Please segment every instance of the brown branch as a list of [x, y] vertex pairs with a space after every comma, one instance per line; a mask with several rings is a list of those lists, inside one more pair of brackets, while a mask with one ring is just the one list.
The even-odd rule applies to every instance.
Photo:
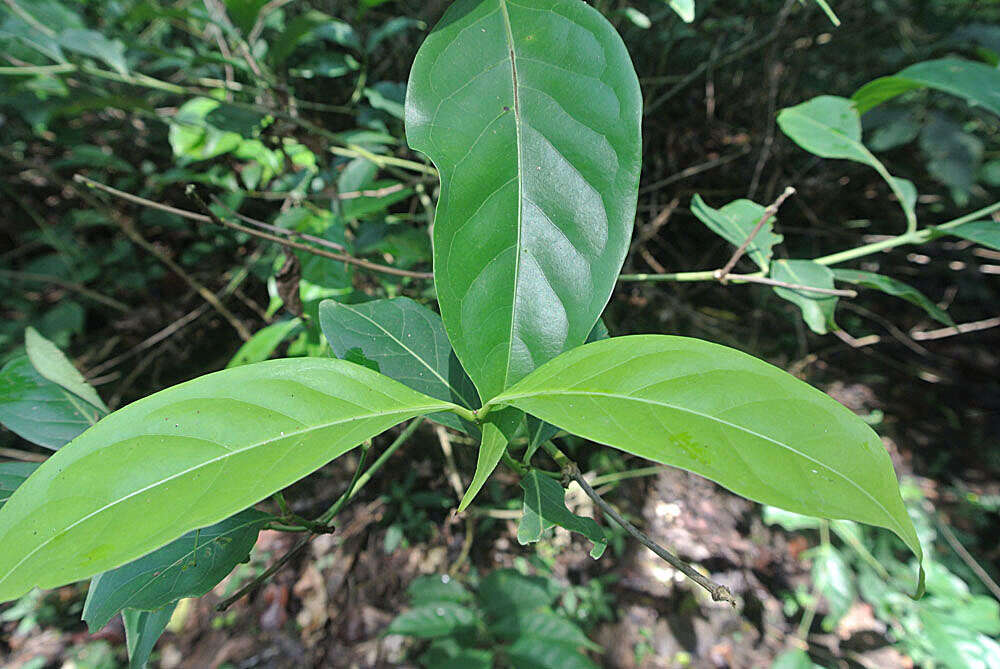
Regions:
[[128, 305], [90, 289], [80, 284], [74, 283], [51, 275], [0, 269], [0, 276], [4, 276], [12, 279], [30, 282], [48, 283], [78, 293], [83, 296], [110, 307], [122, 313], [130, 313], [131, 309]]
[[[433, 273], [405, 270], [371, 262], [345, 254], [331, 252], [308, 245], [284, 239], [230, 222], [223, 221], [221, 224], [260, 238], [319, 256], [351, 264], [376, 272], [422, 279], [433, 278]], [[116, 197], [150, 208], [156, 209], [177, 215], [187, 219], [205, 223], [217, 223], [210, 216], [170, 206], [122, 191], [93, 180], [76, 173], [74, 180], [105, 192]]]
[[0, 448], [0, 456], [11, 458], [18, 460], [30, 462], [43, 462], [47, 460], [48, 456], [18, 449], [6, 448]]
[[715, 275], [718, 280], [724, 284], [726, 283], [728, 277], [738, 261], [742, 257], [753, 240], [770, 218], [774, 217], [786, 199], [796, 192], [794, 188], [789, 185], [783, 192], [774, 202], [765, 209], [760, 219], [743, 242], [732, 255], [727, 263], [720, 269], [716, 271]]
[[289, 237], [294, 237], [320, 245], [329, 248], [333, 250], [342, 252], [347, 249], [342, 245], [310, 234], [283, 228], [255, 219], [235, 211], [226, 205], [217, 197], [213, 195], [212, 198], [213, 203], [225, 209], [227, 213], [234, 216], [244, 222], [272, 233]]
[[1000, 326], [1000, 317], [994, 317], [988, 319], [972, 322], [960, 324], [953, 327], [947, 327], [929, 331], [911, 331], [910, 335], [914, 340], [921, 341], [939, 339], [966, 333], [984, 330]]
[[752, 283], [786, 288], [791, 290], [804, 291], [825, 295], [839, 296], [852, 298], [857, 296], [857, 292], [852, 290], [840, 289], [831, 289], [816, 287], [800, 284], [796, 284], [759, 276], [736, 274], [727, 274], [719, 279], [724, 283], [730, 281]]

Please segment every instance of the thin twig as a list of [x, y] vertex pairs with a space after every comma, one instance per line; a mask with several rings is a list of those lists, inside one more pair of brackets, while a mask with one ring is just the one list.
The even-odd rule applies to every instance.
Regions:
[[953, 327], [948, 327], [927, 331], [911, 331], [910, 336], [915, 340], [920, 341], [940, 339], [961, 334], [989, 329], [1000, 326], [1000, 317], [994, 317], [988, 319], [972, 322], [960, 324]]
[[293, 230], [282, 228], [250, 217], [235, 211], [226, 205], [217, 197], [213, 195], [212, 198], [213, 203], [225, 209], [227, 213], [234, 216], [244, 222], [272, 233], [290, 237], [294, 237], [320, 245], [336, 251], [344, 251], [347, 249], [342, 245], [323, 238]]
[[825, 295], [839, 296], [852, 298], [857, 296], [857, 292], [853, 290], [841, 289], [830, 289], [791, 283], [760, 276], [737, 274], [727, 274], [719, 280], [725, 283], [729, 281], [752, 283], [780, 287], [793, 290], [809, 292]]
[[968, 567], [973, 571], [983, 584], [993, 595], [1000, 602], [1000, 586], [996, 583], [979, 563], [960, 542], [957, 537], [943, 520], [939, 516], [935, 515], [936, 524], [950, 546]]
[[438, 438], [440, 446], [445, 458], [446, 468], [446, 478], [453, 489], [456, 493], [458, 499], [462, 499], [464, 493], [461, 478], [458, 472], [455, 462], [451, 442], [448, 434], [445, 428], [440, 425], [435, 425], [435, 432]]
[[788, 186], [778, 198], [768, 206], [755, 226], [744, 241], [734, 252], [728, 261], [721, 269], [717, 270], [716, 275], [719, 281], [725, 284], [727, 280], [726, 278], [739, 260], [744, 254], [751, 243], [756, 236], [768, 221], [775, 216], [785, 200], [796, 192], [793, 187]]
[[28, 462], [43, 462], [47, 460], [49, 456], [11, 448], [0, 448], [0, 456]]
[[56, 276], [0, 269], [0, 276], [4, 276], [12, 279], [30, 282], [49, 283], [71, 291], [76, 292], [83, 296], [105, 305], [123, 313], [128, 313], [132, 311], [128, 305], [90, 289], [83, 285], [67, 281]]

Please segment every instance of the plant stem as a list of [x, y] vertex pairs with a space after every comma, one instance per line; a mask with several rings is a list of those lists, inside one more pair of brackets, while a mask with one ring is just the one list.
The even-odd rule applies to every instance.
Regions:
[[728, 588], [705, 577], [677, 556], [658, 544], [624, 518], [593, 489], [583, 476], [578, 466], [549, 441], [542, 445], [563, 471], [564, 477], [576, 481], [584, 491], [598, 506], [602, 511], [635, 539], [708, 592], [714, 601], [726, 601], [736, 607], [736, 601]]

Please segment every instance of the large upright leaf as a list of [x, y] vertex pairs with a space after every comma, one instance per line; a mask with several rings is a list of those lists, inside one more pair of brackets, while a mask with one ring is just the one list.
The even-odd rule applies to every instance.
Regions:
[[29, 325], [25, 332], [25, 348], [32, 365], [40, 375], [77, 395], [106, 413], [108, 409], [92, 386], [88, 384], [80, 373], [58, 347]]
[[819, 96], [796, 106], [784, 109], [778, 114], [777, 122], [782, 131], [802, 148], [820, 157], [849, 160], [870, 166], [882, 176], [898, 199], [906, 217], [909, 229], [916, 227], [915, 205], [916, 201], [916, 191], [911, 181], [891, 176], [886, 167], [862, 144], [862, 130], [860, 116], [852, 101], [844, 98], [833, 96]]
[[922, 549], [901, 498], [891, 461], [879, 437], [862, 420], [828, 396], [775, 367], [731, 348], [685, 337], [650, 335], [615, 338], [585, 345], [552, 360], [490, 402], [490, 405], [512, 405], [576, 434], [664, 464], [680, 467], [707, 477], [745, 497], [807, 515], [855, 520], [892, 529], [919, 558]]
[[95, 423], [103, 413], [99, 408], [90, 404], [64, 388], [45, 378], [33, 367], [28, 357], [22, 356], [7, 363], [0, 371], [0, 423], [28, 441], [53, 450], [60, 448]]
[[927, 87], [962, 97], [970, 104], [982, 107], [1000, 116], [1000, 70], [983, 63], [955, 58], [945, 58], [913, 64], [894, 75], [880, 78], [861, 87], [852, 97], [860, 113], [864, 113], [870, 109], [907, 91]]
[[237, 564], [245, 560], [256, 541], [259, 531], [273, 516], [254, 509], [248, 509], [211, 526], [193, 531], [139, 559], [97, 576], [91, 582], [82, 616], [92, 633], [104, 627], [116, 613], [127, 608], [149, 611], [155, 611], [186, 597], [199, 597], [205, 595], [228, 575]]
[[[328, 300], [321, 303], [319, 311], [322, 330], [334, 354], [342, 359], [357, 351], [378, 365], [378, 371], [418, 391], [435, 398], [454, 402], [469, 409], [477, 408], [479, 404], [474, 386], [452, 350], [439, 315], [405, 296], [350, 305]], [[469, 428], [452, 412], [434, 416], [440, 423], [465, 431]]]
[[[708, 206], [696, 193], [691, 200], [691, 212], [711, 230], [738, 248], [743, 244], [766, 211], [765, 207], [747, 199], [733, 201], [716, 210]], [[765, 224], [747, 247], [746, 253], [764, 272], [768, 271], [772, 253], [772, 248], [782, 242], [783, 236], [773, 232], [773, 224], [775, 220], [772, 216]]]
[[215, 523], [296, 481], [357, 444], [408, 418], [456, 406], [426, 396], [363, 367], [333, 359], [291, 359], [267, 361], [210, 374], [152, 395], [115, 412], [52, 456], [16, 491], [0, 511], [0, 602], [16, 598], [34, 587], [51, 588], [111, 569], [145, 554], [194, 529]]
[[420, 48], [410, 74], [406, 103], [406, 131], [410, 146], [427, 154], [441, 171], [441, 193], [434, 224], [434, 263], [436, 287], [444, 323], [457, 354], [485, 401], [559, 353], [583, 343], [609, 298], [628, 247], [635, 211], [640, 161], [641, 98], [637, 78], [622, 40], [598, 11], [577, 0], [457, 0]]

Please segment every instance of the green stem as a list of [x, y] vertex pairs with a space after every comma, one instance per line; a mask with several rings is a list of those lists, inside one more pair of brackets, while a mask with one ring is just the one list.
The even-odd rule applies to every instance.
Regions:
[[364, 443], [362, 447], [361, 455], [353, 477], [344, 493], [338, 499], [326, 512], [315, 520], [319, 523], [326, 525], [336, 516], [353, 494], [361, 475], [371, 447], [369, 443]]
[[667, 469], [661, 466], [653, 466], [627, 471], [610, 473], [596, 477], [591, 483], [592, 487], [597, 488], [603, 485], [629, 479], [655, 475]]
[[[456, 405], [450, 409], [451, 412], [472, 423], [478, 424], [482, 416], [479, 415], [477, 411], [475, 411]], [[481, 415], [485, 416], [485, 413]]]
[[563, 470], [572, 464], [568, 457], [557, 447], [550, 441], [546, 441], [541, 444], [541, 446], [553, 459], [561, 470]]

